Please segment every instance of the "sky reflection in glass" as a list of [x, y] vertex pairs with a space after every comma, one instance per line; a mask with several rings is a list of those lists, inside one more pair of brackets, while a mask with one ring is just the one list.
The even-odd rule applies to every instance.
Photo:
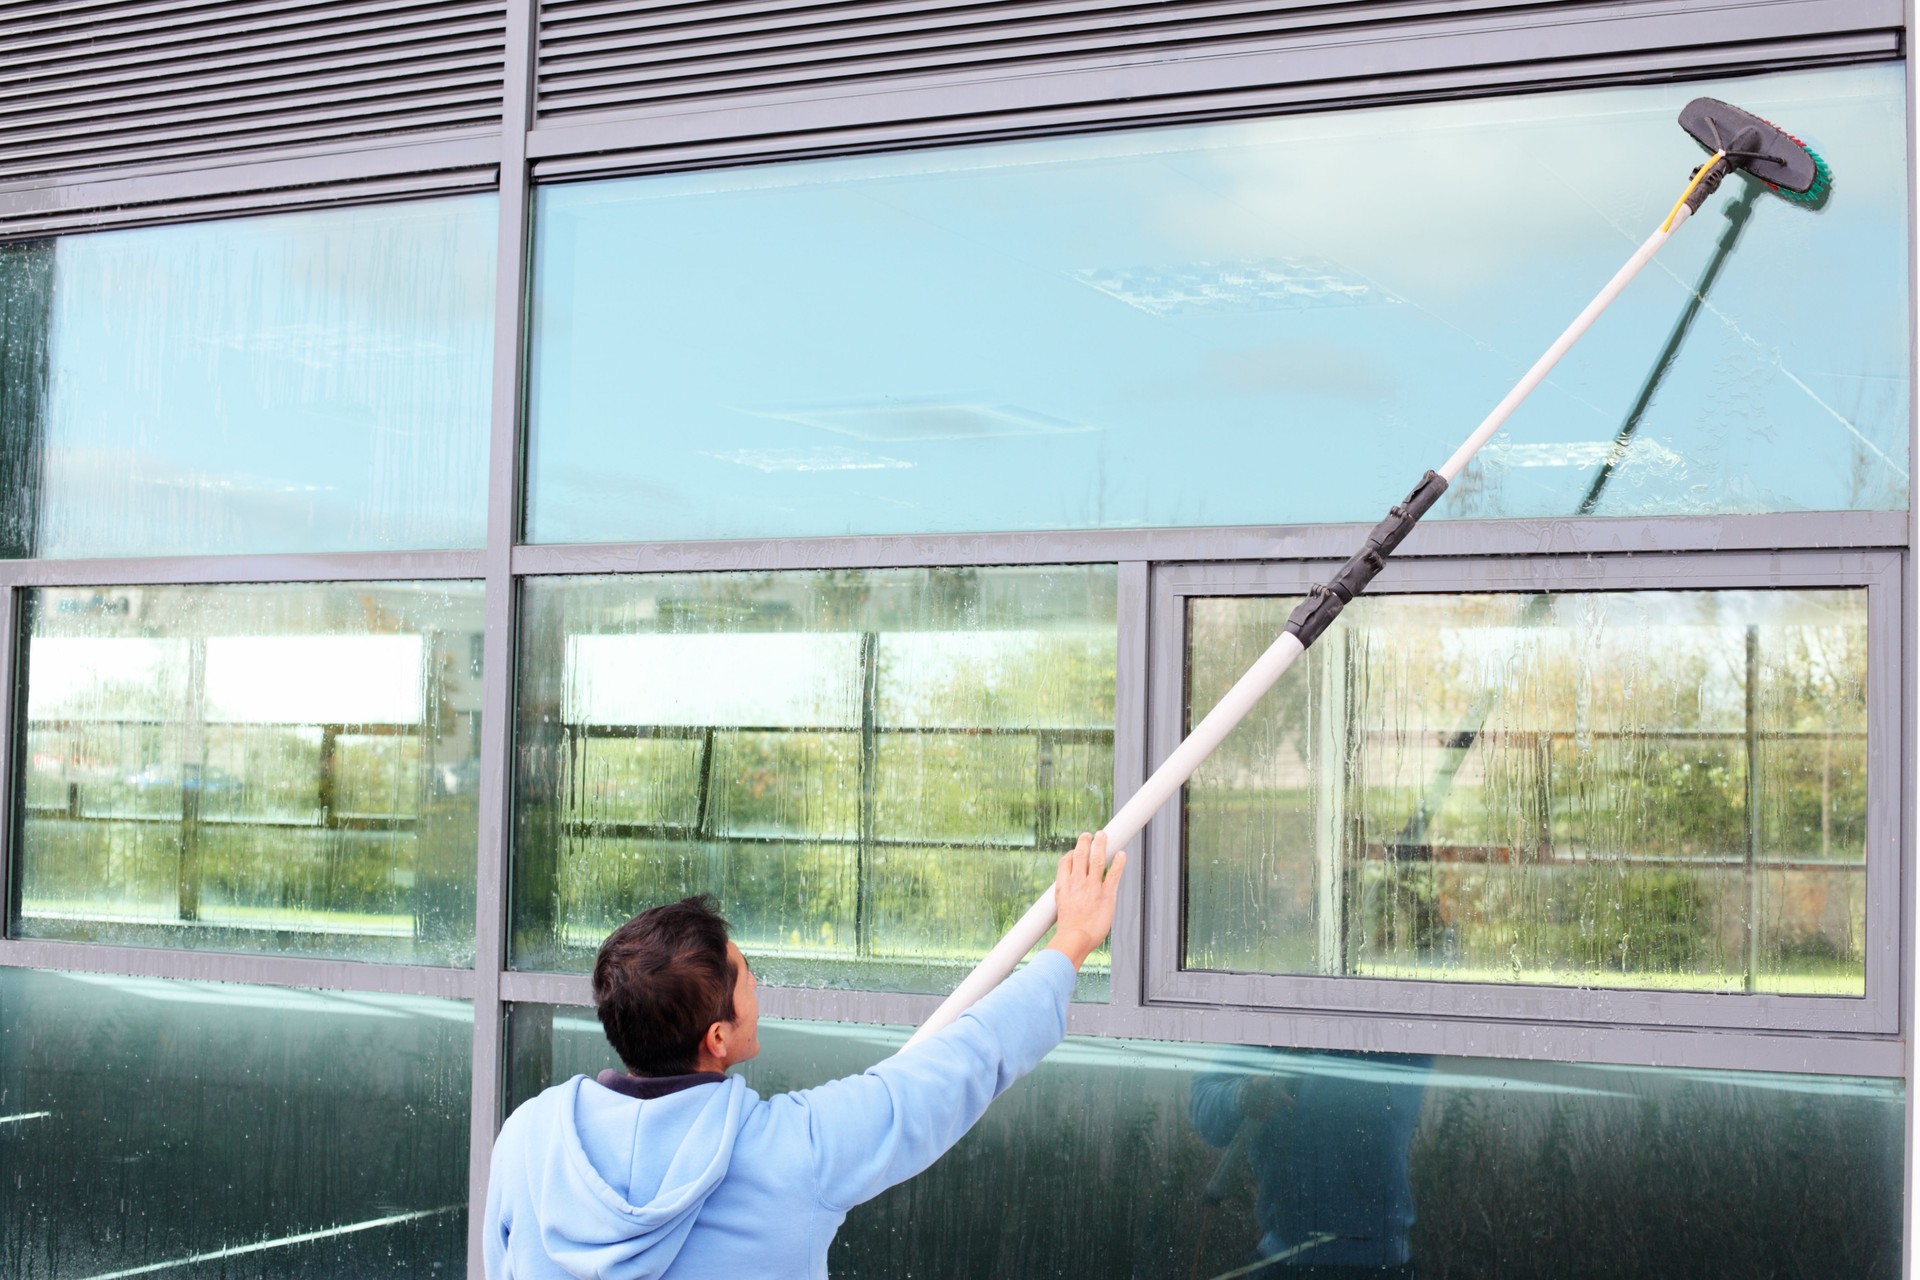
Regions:
[[10, 452], [34, 459], [6, 497], [5, 554], [56, 557], [474, 547], [484, 542], [487, 438], [490, 406], [496, 200], [488, 195], [69, 236], [0, 252], [0, 314], [16, 332], [0, 342], [0, 369], [16, 384], [0, 402], [0, 434]]
[[1524, 408], [1438, 509], [1440, 518], [1573, 515], [1725, 237], [1732, 246], [1596, 508], [1601, 516], [1902, 508], [1907, 500], [1906, 167], [1902, 68], [1893, 65], [1681, 86], [1636, 86], [555, 186], [539, 196], [528, 540], [550, 542], [1371, 520], [1446, 456], [1657, 223], [1701, 153], [1673, 121], [1690, 96], [1714, 93], [1791, 124], [1834, 164], [1836, 192], [1816, 213], [1731, 181]]

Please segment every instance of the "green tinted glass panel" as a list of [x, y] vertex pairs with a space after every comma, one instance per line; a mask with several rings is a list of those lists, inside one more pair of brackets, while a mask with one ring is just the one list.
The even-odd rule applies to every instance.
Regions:
[[1711, 93], [1780, 121], [1821, 151], [1836, 173], [1833, 199], [1812, 212], [1737, 179], [1676, 237], [1457, 482], [1434, 518], [1574, 515], [1646, 515], [1906, 508], [1910, 385], [1906, 68], [1898, 63], [1745, 79], [1509, 96], [559, 185], [538, 192], [526, 533], [547, 542], [1372, 521], [1453, 450], [1662, 219], [1702, 152], [1674, 121], [1686, 100]]
[[472, 963], [482, 608], [478, 583], [377, 583], [58, 589], [29, 592], [23, 831], [15, 928], [18, 936], [437, 964]]
[[[1103, 823], [1112, 804], [1116, 573], [1110, 566], [536, 579], [524, 585], [512, 950], [517, 967], [583, 970], [607, 932], [644, 907], [699, 892], [715, 893], [763, 979], [776, 984], [946, 990], [1051, 881], [1055, 862], [1075, 833]], [[1103, 984], [1104, 954], [1089, 970], [1088, 991]]]
[[[1362, 597], [1200, 770], [1186, 793], [1187, 967], [1198, 969], [1658, 989], [1858, 996], [1864, 994], [1867, 722], [1866, 595], [1859, 590]], [[1190, 718], [1201, 715], [1279, 631], [1294, 601], [1268, 596], [1189, 601]]]
[[0, 969], [0, 1234], [0, 1272], [13, 1280], [92, 1280], [150, 1274], [201, 1280], [315, 1280], [456, 1275], [465, 1262], [472, 1019], [470, 1005], [451, 1000]]
[[483, 544], [491, 375], [496, 199], [487, 195], [86, 234], [0, 247], [0, 437], [4, 445], [0, 554], [59, 557], [464, 547]]
[[[991, 1107], [983, 1121], [932, 1169], [851, 1213], [828, 1258], [834, 1277], [1188, 1277], [1225, 1280], [1267, 1256], [1291, 1261], [1256, 1278], [1503, 1277], [1513, 1280], [1701, 1280], [1792, 1274], [1796, 1259], [1817, 1259], [1809, 1273], [1890, 1280], [1900, 1275], [1904, 1102], [1900, 1080], [1329, 1053], [1132, 1040], [1070, 1039]], [[763, 1020], [760, 1056], [739, 1071], [762, 1097], [857, 1073], [900, 1048], [906, 1033], [888, 1028]], [[513, 1005], [509, 1022], [509, 1108], [555, 1081], [619, 1066], [590, 1010]]]

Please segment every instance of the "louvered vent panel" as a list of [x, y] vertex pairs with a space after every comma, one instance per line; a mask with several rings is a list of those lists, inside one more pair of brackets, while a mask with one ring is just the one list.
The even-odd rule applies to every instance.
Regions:
[[1540, 7], [1536, 0], [1418, 0], [1329, 4], [1290, 0], [1164, 0], [1160, 3], [1117, 3], [1112, 0], [1004, 0], [966, 5], [928, 0], [816, 3], [775, 0], [663, 3], [647, 0], [544, 0], [540, 13], [538, 112], [541, 119], [836, 82], [1113, 57], [1123, 59], [1150, 57], [1158, 50], [1199, 50], [1209, 43], [1263, 35], [1350, 30], [1356, 41], [1410, 19]]
[[406, 131], [498, 124], [501, 108], [505, 0], [40, 0], [22, 4], [0, 3], [0, 181], [130, 165], [204, 164], [209, 157], [339, 142]]

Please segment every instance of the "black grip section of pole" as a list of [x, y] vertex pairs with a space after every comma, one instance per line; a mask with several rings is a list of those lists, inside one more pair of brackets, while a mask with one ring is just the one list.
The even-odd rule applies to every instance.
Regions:
[[1329, 583], [1314, 585], [1305, 599], [1292, 611], [1285, 628], [1297, 636], [1303, 648], [1310, 647], [1354, 597], [1362, 592], [1384, 566], [1385, 559], [1403, 542], [1420, 518], [1437, 502], [1447, 488], [1447, 481], [1436, 472], [1428, 471], [1410, 494], [1370, 532], [1363, 548], [1347, 561]]
[[1711, 161], [1705, 166], [1706, 172], [1700, 175], [1700, 181], [1690, 189], [1685, 198], [1690, 213], [1697, 213], [1707, 198], [1717, 191], [1723, 180], [1732, 170], [1731, 161], [1723, 157]]

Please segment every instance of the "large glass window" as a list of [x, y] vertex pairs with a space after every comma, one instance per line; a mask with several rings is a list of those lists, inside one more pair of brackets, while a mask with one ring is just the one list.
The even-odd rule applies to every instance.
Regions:
[[472, 1015], [464, 1001], [0, 969], [0, 1265], [8, 1280], [87, 1280], [144, 1275], [332, 1280], [347, 1277], [454, 1275], [463, 1266], [466, 1234]]
[[1687, 99], [1712, 93], [1792, 125], [1834, 165], [1836, 192], [1818, 212], [1791, 205], [1738, 177], [1659, 257], [1455, 486], [1434, 517], [1568, 516], [1582, 510], [1603, 467], [1613, 476], [1589, 507], [1600, 516], [1906, 508], [1909, 363], [1905, 69], [1891, 64], [1705, 84], [1647, 85], [1396, 107], [557, 186], [538, 193], [527, 537], [542, 542], [1371, 521], [1452, 450], [1651, 230], [1702, 153], [1674, 122]]
[[468, 197], [69, 236], [0, 246], [0, 437], [5, 453], [0, 509], [0, 555], [61, 557], [473, 547], [484, 543], [487, 444], [490, 409], [496, 199]]
[[[1390, 1275], [1408, 1262], [1419, 1277], [1633, 1280], [1652, 1275], [1699, 1280], [1782, 1273], [1787, 1259], [1818, 1258], [1818, 1273], [1887, 1279], [1899, 1276], [1904, 1108], [1901, 1081], [1745, 1072], [1693, 1071], [1076, 1038], [1055, 1050], [935, 1167], [854, 1212], [835, 1240], [829, 1262], [834, 1275], [1229, 1277], [1261, 1256]], [[763, 1097], [859, 1072], [898, 1049], [906, 1034], [893, 1028], [763, 1020], [760, 1056], [742, 1072]], [[511, 1008], [509, 1107], [559, 1079], [619, 1066], [590, 1010], [521, 1004]]]
[[[1862, 997], [1868, 984], [1870, 827], [1869, 795], [1869, 590], [1781, 589], [1381, 595], [1360, 598], [1193, 778], [1184, 800], [1185, 970], [1669, 991]], [[1281, 629], [1294, 597], [1197, 594], [1184, 600], [1188, 719], [1198, 719]]]
[[16, 936], [470, 965], [473, 945], [482, 612], [480, 587], [470, 583], [356, 583], [264, 586], [51, 588], [26, 593], [26, 699], [21, 836], [14, 929]]
[[643, 907], [697, 892], [715, 893], [767, 982], [922, 990], [948, 988], [1045, 887], [1071, 835], [1107, 819], [1113, 778], [1115, 572], [1108, 566], [540, 579], [524, 587], [518, 746], [520, 796], [514, 857], [514, 960], [517, 967], [584, 969], [607, 932]]

